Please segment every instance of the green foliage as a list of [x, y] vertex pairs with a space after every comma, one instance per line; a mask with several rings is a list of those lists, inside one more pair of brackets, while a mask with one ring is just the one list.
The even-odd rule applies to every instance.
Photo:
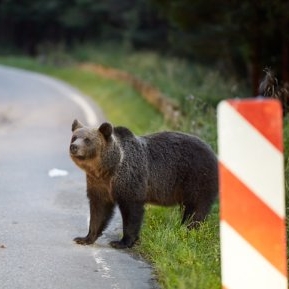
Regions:
[[157, 11], [151, 7], [148, 1], [142, 0], [125, 0], [121, 1], [115, 0], [101, 0], [97, 1], [87, 0], [51, 0], [47, 1], [41, 0], [27, 0], [23, 1], [11, 0], [0, 1], [0, 42], [4, 47], [8, 44], [16, 46], [26, 53], [34, 55], [38, 54], [37, 48], [42, 42], [63, 43], [70, 47], [72, 43], [87, 41], [92, 41], [97, 42], [105, 40], [112, 39], [120, 45], [124, 45], [126, 48], [135, 47], [165, 47], [167, 26], [158, 15]]
[[193, 96], [209, 105], [215, 106], [221, 99], [237, 97], [243, 97], [248, 95], [248, 91], [245, 87], [244, 83], [237, 81], [234, 77], [221, 74], [220, 70], [206, 67], [206, 66], [177, 57], [162, 56], [155, 52], [151, 51], [144, 51], [138, 52], [134, 51], [128, 52], [123, 49], [116, 49], [113, 44], [95, 47], [91, 45], [75, 47], [71, 54], [80, 61], [89, 61], [125, 70], [126, 71], [157, 87], [168, 96], [177, 100], [187, 108], [186, 100]]
[[284, 0], [268, 1], [237, 1], [209, 0], [205, 1], [197, 0], [193, 1], [189, 0], [100, 0], [96, 1], [90, 0], [27, 0], [23, 1], [13, 0], [0, 1], [0, 50], [6, 52], [11, 47], [34, 56], [40, 53], [38, 49], [43, 43], [51, 42], [54, 44], [61, 43], [70, 50], [76, 43], [92, 42], [98, 44], [104, 41], [113, 41], [118, 48], [122, 47], [130, 51], [134, 49], [155, 49], [163, 53], [185, 57], [200, 63], [219, 65], [227, 76], [233, 73], [245, 79], [251, 78], [251, 83], [255, 89], [253, 93], [257, 93], [256, 89], [264, 67], [269, 66], [279, 74], [279, 79], [283, 81], [289, 81], [289, 40], [287, 31], [289, 27], [289, 2]]
[[[271, 49], [270, 44], [267, 40], [272, 39], [274, 45], [280, 45], [280, 34], [284, 35], [289, 23], [289, 16], [287, 12], [289, 4], [282, 0], [278, 0], [273, 2], [268, 0], [260, 2], [246, 1], [241, 2], [236, 0], [228, 2], [221, 0], [207, 0], [206, 2], [199, 0], [195, 1], [185, 0], [153, 0], [170, 22], [182, 28], [182, 30], [190, 34], [197, 34], [195, 38], [191, 38], [191, 40], [197, 40], [202, 43], [199, 47], [204, 50], [201, 54], [205, 57], [207, 49], [211, 47], [206, 47], [205, 43], [210, 44], [216, 50], [221, 47], [227, 47], [227, 49], [237, 49], [236, 45], [251, 45], [253, 41], [258, 41], [258, 46], [265, 46], [263, 50], [258, 52], [269, 51], [265, 48]], [[218, 55], [222, 55], [225, 51], [215, 51]], [[209, 54], [214, 53], [212, 48]]]

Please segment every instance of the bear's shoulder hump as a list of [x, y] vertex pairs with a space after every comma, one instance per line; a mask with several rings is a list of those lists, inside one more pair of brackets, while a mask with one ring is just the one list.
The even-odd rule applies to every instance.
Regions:
[[114, 128], [114, 133], [117, 137], [122, 138], [133, 138], [134, 136], [134, 135], [128, 128], [120, 126]]

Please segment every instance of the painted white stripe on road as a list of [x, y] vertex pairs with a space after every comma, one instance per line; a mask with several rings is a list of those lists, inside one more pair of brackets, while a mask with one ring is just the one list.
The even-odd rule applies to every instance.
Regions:
[[222, 241], [221, 245], [222, 259], [222, 277], [224, 288], [245, 289], [254, 289], [258, 288], [267, 289], [275, 288], [282, 289], [287, 289], [287, 281], [285, 276], [284, 276], [261, 255], [244, 239], [230, 226], [225, 221], [221, 221], [220, 228], [220, 232]]
[[[219, 132], [218, 140], [219, 154], [219, 160], [251, 190], [277, 214], [283, 219], [285, 215], [284, 183], [283, 162], [283, 154], [277, 149], [243, 117], [230, 105], [226, 102], [222, 102], [218, 109], [222, 109], [219, 120], [219, 126], [222, 128]], [[243, 136], [247, 136], [245, 140]]]
[[38, 79], [46, 84], [51, 86], [60, 93], [70, 99], [81, 108], [85, 116], [87, 124], [90, 126], [94, 126], [100, 124], [100, 120], [98, 118], [96, 114], [90, 105], [81, 94], [77, 93], [77, 91], [73, 91], [74, 89], [69, 87], [64, 83], [56, 79], [37, 73], [32, 72]]
[[70, 94], [67, 95], [71, 98], [72, 102], [73, 101], [82, 109], [86, 117], [87, 124], [91, 126], [96, 126], [94, 125], [100, 124], [100, 122], [97, 117], [95, 113], [91, 107], [85, 99], [78, 94], [74, 93]]

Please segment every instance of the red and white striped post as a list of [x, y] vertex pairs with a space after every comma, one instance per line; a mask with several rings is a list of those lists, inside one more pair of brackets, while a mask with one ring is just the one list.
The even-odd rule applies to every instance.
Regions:
[[282, 111], [279, 101], [271, 99], [258, 99], [254, 99], [222, 101], [218, 107], [218, 138], [220, 181], [220, 222], [222, 283], [223, 289], [287, 289], [286, 235], [285, 218], [285, 202], [283, 156], [282, 119]]

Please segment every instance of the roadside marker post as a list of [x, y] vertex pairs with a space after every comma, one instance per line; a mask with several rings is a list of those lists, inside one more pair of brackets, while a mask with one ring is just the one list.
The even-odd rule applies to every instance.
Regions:
[[285, 216], [285, 200], [282, 127], [282, 110], [279, 101], [274, 99], [255, 98], [251, 99], [222, 101], [218, 106], [218, 138], [220, 193], [220, 224], [222, 289], [287, 289], [286, 233]]

